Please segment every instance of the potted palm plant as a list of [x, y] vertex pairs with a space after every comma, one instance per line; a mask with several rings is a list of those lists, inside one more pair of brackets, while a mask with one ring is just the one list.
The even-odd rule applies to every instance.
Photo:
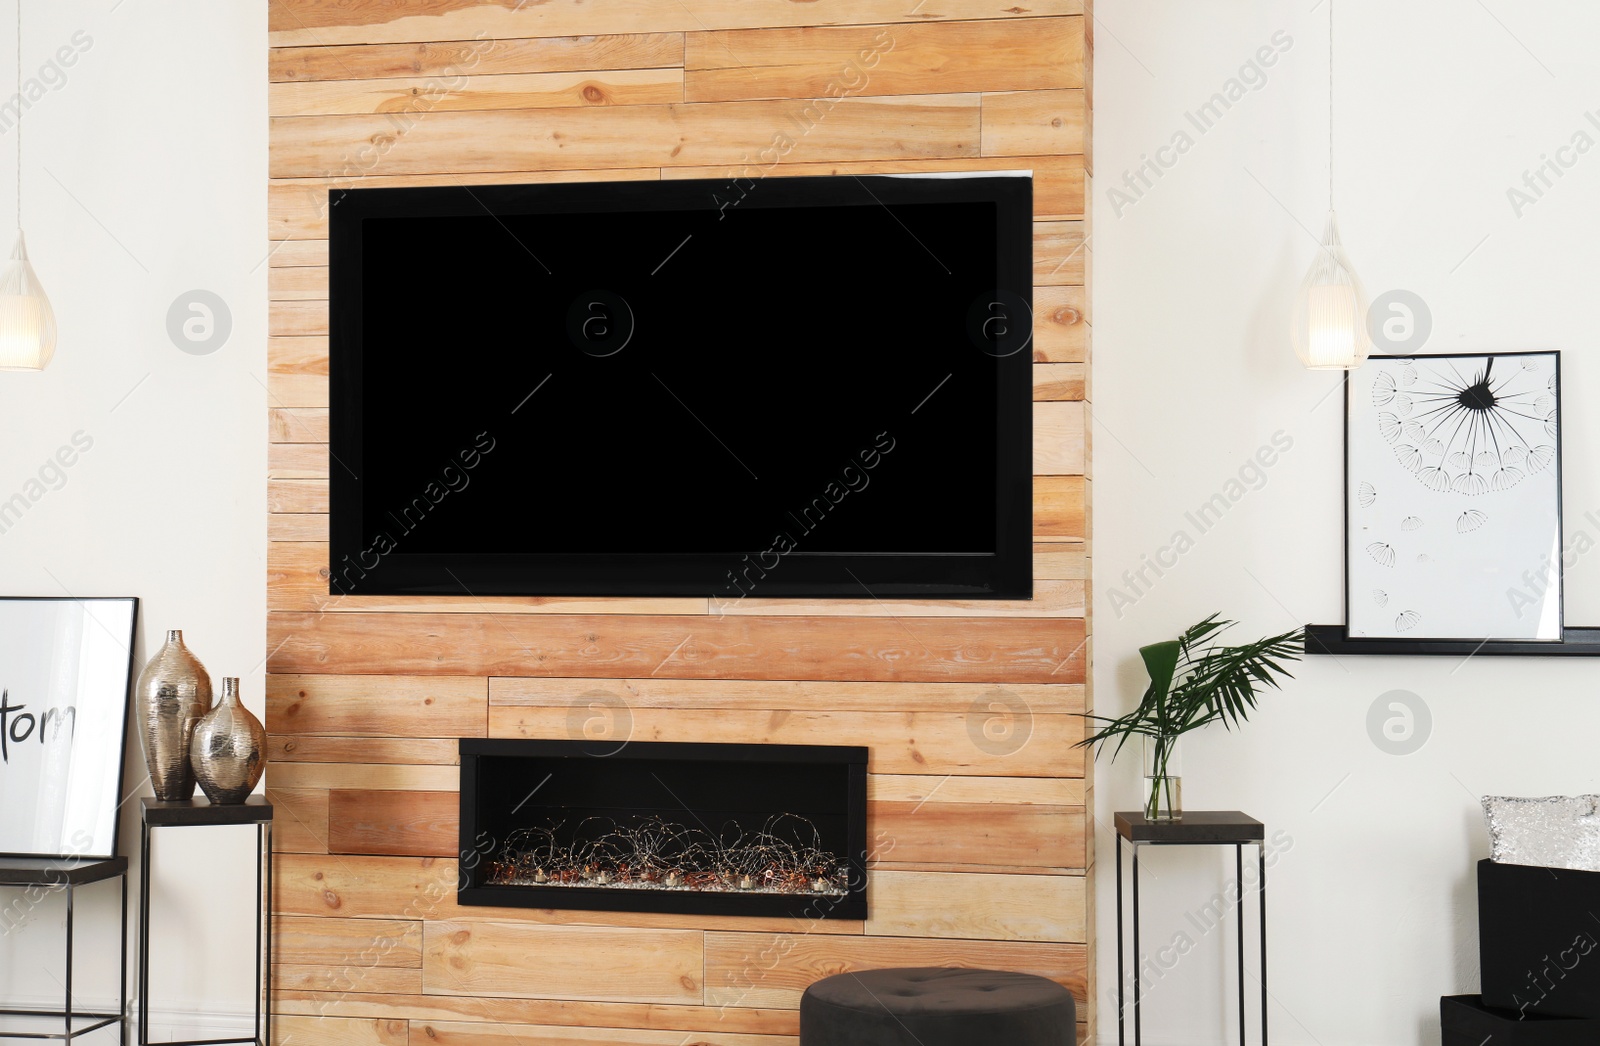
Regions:
[[1214, 614], [1184, 631], [1177, 639], [1152, 644], [1139, 649], [1150, 679], [1139, 706], [1121, 717], [1085, 716], [1103, 725], [1077, 747], [1098, 746], [1097, 755], [1114, 739], [1113, 761], [1131, 737], [1141, 737], [1144, 749], [1144, 816], [1151, 821], [1172, 821], [1182, 819], [1181, 778], [1177, 746], [1183, 734], [1220, 721], [1228, 730], [1245, 721], [1256, 705], [1259, 688], [1279, 688], [1279, 678], [1293, 678], [1283, 663], [1300, 660], [1303, 636], [1300, 629], [1237, 646], [1216, 645], [1217, 635], [1234, 624]]

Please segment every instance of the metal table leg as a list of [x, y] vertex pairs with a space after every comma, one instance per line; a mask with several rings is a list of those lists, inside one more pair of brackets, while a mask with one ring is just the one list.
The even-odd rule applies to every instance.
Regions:
[[1264, 839], [1258, 846], [1258, 890], [1260, 909], [1260, 973], [1261, 995], [1261, 1038], [1262, 1046], [1267, 1046], [1268, 1042], [1267, 938], [1266, 908], [1266, 876], [1265, 844]]
[[1135, 962], [1134, 995], [1134, 1046], [1141, 1046], [1142, 1038], [1141, 1017], [1142, 987], [1140, 969], [1142, 953], [1140, 943], [1139, 853], [1139, 842], [1132, 841], [1132, 911], [1133, 933], [1133, 955]]
[[148, 823], [141, 822], [141, 842], [140, 887], [138, 921], [139, 967], [138, 1006], [138, 1046], [148, 1046], [149, 1040], [149, 922], [151, 863], [151, 837]]
[[1125, 1046], [1125, 985], [1123, 943], [1123, 888], [1122, 884], [1123, 872], [1123, 837], [1117, 834], [1117, 877], [1116, 886], [1117, 908], [1117, 956], [1118, 1042], [1119, 1046]]
[[67, 885], [66, 910], [66, 924], [65, 1007], [64, 1006], [65, 1040], [70, 1043], [74, 1037], [73, 1032], [73, 1015], [72, 982], [74, 951], [74, 907], [75, 889], [70, 880]]
[[261, 844], [265, 862], [264, 885], [261, 908], [263, 921], [266, 928], [264, 954], [265, 973], [261, 980], [261, 987], [264, 997], [264, 1032], [261, 1046], [270, 1046], [272, 1018], [270, 997], [272, 970], [271, 948], [272, 936], [271, 916], [272, 912], [272, 821], [262, 822], [264, 837]]
[[127, 1001], [128, 943], [128, 892], [127, 875], [125, 871], [119, 878], [121, 894], [121, 936], [119, 994], [119, 1046], [127, 1046], [127, 1021], [129, 1017]]
[[1243, 905], [1242, 859], [1242, 844], [1235, 844], [1236, 858], [1235, 899], [1237, 922], [1237, 963], [1239, 1014], [1239, 1038], [1240, 1046], [1246, 1046], [1246, 994], [1244, 982], [1244, 954], [1245, 944]]

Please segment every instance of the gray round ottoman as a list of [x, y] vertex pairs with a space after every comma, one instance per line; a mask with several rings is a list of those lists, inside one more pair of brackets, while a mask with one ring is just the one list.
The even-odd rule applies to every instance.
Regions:
[[905, 968], [872, 970], [831, 976], [813, 983], [803, 994], [800, 1007], [800, 1045], [808, 1046], [1074, 1046], [1076, 1035], [1074, 1000], [1066, 988], [1046, 978], [1020, 973], [958, 968]]

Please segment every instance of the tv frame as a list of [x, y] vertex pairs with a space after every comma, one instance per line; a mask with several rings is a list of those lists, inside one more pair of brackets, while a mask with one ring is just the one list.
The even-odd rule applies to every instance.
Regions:
[[732, 600], [740, 597], [724, 576], [749, 567], [750, 551], [712, 554], [608, 553], [373, 553], [361, 514], [363, 341], [361, 224], [366, 218], [437, 217], [591, 211], [719, 210], [738, 192], [737, 209], [988, 202], [997, 205], [997, 298], [1026, 304], [1027, 325], [997, 354], [997, 449], [993, 489], [996, 543], [994, 553], [786, 553], [781, 568], [762, 578], [754, 596], [761, 598], [1032, 599], [1032, 313], [1033, 259], [1031, 171], [958, 174], [773, 177], [746, 187], [727, 180], [683, 180], [331, 190], [329, 214], [329, 366], [330, 534], [330, 595], [686, 597]]

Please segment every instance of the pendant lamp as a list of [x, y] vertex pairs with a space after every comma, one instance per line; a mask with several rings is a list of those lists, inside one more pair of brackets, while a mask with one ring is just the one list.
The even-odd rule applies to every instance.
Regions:
[[[24, 114], [19, 110], [16, 126], [17, 142], [17, 211], [18, 233], [10, 259], [0, 276], [0, 370], [41, 371], [48, 365], [54, 355], [57, 333], [53, 310], [28, 260], [21, 222], [22, 141]], [[21, 0], [17, 2], [17, 96], [21, 99]]]
[[1322, 241], [1297, 295], [1291, 326], [1291, 341], [1302, 364], [1312, 370], [1354, 370], [1370, 355], [1371, 343], [1366, 324], [1368, 302], [1360, 280], [1352, 269], [1340, 243], [1333, 203], [1333, 0], [1329, 0], [1329, 209]]

